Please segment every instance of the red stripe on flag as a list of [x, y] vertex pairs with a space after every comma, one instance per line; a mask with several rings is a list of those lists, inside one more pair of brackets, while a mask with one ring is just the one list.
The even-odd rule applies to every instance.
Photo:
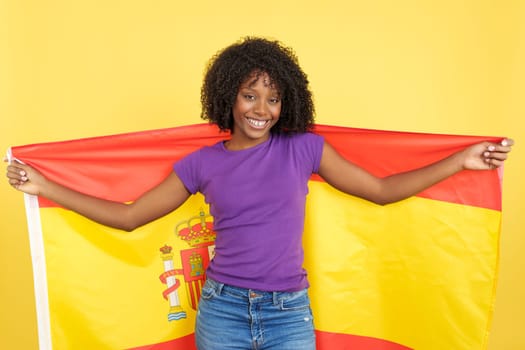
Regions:
[[411, 350], [412, 348], [388, 341], [375, 338], [347, 334], [333, 333], [320, 331], [316, 331], [316, 347], [320, 349], [341, 350]]
[[[228, 133], [220, 133], [218, 128], [205, 124], [199, 124], [174, 128], [138, 132], [73, 140], [12, 147], [13, 156], [33, 166], [52, 180], [78, 191], [106, 199], [122, 202], [133, 201], [143, 193], [163, 180], [172, 169], [173, 162], [206, 145], [210, 145], [228, 137]], [[40, 197], [40, 207], [55, 207], [58, 205]]]
[[[346, 334], [333, 333], [320, 331], [316, 331], [316, 345], [319, 349], [342, 350], [350, 349], [355, 350], [411, 350], [412, 348], [388, 341], [369, 337]], [[184, 337], [161, 343], [142, 346], [138, 347], [130, 348], [127, 350], [166, 350], [177, 349], [192, 350], [196, 349], [194, 342], [194, 334], [191, 334]]]
[[[12, 147], [13, 156], [39, 169], [50, 179], [79, 191], [100, 197], [122, 202], [132, 201], [144, 192], [159, 183], [172, 169], [173, 163], [188, 154], [204, 146], [213, 144], [228, 137], [228, 133], [220, 133], [216, 127], [204, 123], [181, 127], [67, 141]], [[322, 125], [316, 125], [315, 132], [321, 135], [347, 159], [363, 167], [378, 176], [383, 176], [420, 167], [443, 158], [469, 145], [483, 141], [500, 141], [496, 137], [462, 136], [372, 130]], [[495, 171], [463, 171], [422, 192], [418, 196], [455, 203], [501, 210], [501, 193], [499, 173]], [[41, 207], [56, 205], [44, 199], [40, 199]], [[490, 187], [490, 191], [479, 191], [488, 184], [497, 184]], [[313, 180], [322, 180], [314, 175]]]
[[[470, 136], [450, 135], [373, 130], [321, 125], [316, 125], [315, 132], [324, 136], [326, 141], [333, 145], [345, 158], [363, 167], [375, 175], [382, 177], [396, 173], [410, 170], [430, 164], [453, 154], [470, 145], [484, 141], [499, 142], [502, 137]], [[501, 189], [500, 178], [497, 170], [491, 171], [462, 171], [421, 192], [416, 196], [449, 202], [487, 208], [501, 211]], [[479, 191], [491, 183], [496, 185], [490, 187], [491, 191]]]
[[137, 347], [130, 348], [126, 350], [171, 350], [175, 349], [188, 350], [196, 350], [195, 344], [194, 333], [186, 336], [165, 342]]

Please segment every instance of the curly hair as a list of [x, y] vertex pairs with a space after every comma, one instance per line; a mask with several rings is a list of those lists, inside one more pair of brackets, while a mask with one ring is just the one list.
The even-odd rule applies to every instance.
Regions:
[[313, 127], [315, 111], [311, 93], [309, 89], [307, 76], [300, 67], [296, 56], [292, 49], [284, 46], [279, 41], [272, 41], [262, 38], [247, 37], [218, 52], [208, 63], [201, 91], [201, 101], [202, 107], [201, 118], [215, 124], [223, 131], [233, 131], [233, 118], [232, 111], [240, 85], [254, 73], [259, 74], [266, 73], [274, 86], [278, 89], [281, 98], [282, 104], [279, 120], [270, 131], [274, 133], [299, 132], [306, 132]]

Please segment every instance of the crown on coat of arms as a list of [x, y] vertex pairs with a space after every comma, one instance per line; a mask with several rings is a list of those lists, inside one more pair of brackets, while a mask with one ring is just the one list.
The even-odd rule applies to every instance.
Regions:
[[213, 219], [211, 215], [206, 215], [201, 208], [199, 215], [190, 218], [176, 225], [176, 233], [180, 238], [188, 243], [192, 247], [196, 247], [204, 245], [207, 245], [215, 240], [216, 233], [213, 229]]
[[172, 247], [165, 244], [164, 246], [159, 249], [159, 251], [163, 254], [170, 254], [173, 248]]

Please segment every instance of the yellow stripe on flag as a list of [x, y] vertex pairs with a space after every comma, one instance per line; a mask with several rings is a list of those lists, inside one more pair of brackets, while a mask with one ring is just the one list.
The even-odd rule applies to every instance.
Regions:
[[500, 216], [499, 211], [415, 197], [387, 206], [380, 206], [342, 194], [324, 183], [310, 182], [305, 240], [306, 264], [312, 286], [310, 293], [316, 317], [316, 328], [325, 331], [383, 338], [416, 349], [479, 349], [485, 346], [494, 295]]
[[[176, 236], [176, 224], [198, 215], [201, 208], [207, 210], [201, 196], [195, 196], [170, 215], [138, 229], [131, 233], [126, 233], [97, 224], [73, 212], [56, 207], [40, 209], [46, 257], [53, 349], [123, 349], [148, 344], [155, 344], [192, 334], [194, 330], [195, 312], [191, 308], [184, 285], [179, 289], [182, 307], [186, 312], [186, 319], [170, 323], [167, 318], [170, 308], [162, 294], [166, 287], [158, 278], [163, 272], [163, 263], [159, 249], [165, 245], [170, 245], [177, 251], [188, 249], [188, 245]], [[180, 256], [174, 255], [174, 267], [181, 267]]]

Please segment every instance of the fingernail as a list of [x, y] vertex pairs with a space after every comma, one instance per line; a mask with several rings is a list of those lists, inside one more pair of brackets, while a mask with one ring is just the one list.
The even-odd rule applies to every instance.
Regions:
[[490, 151], [494, 151], [495, 150], [495, 146], [491, 145], [488, 147], [489, 152]]
[[27, 181], [28, 179], [28, 178], [24, 176], [20, 179], [23, 181]]
[[26, 174], [26, 172], [22, 170], [21, 172], [20, 170], [20, 175], [23, 176], [27, 175]]
[[502, 146], [507, 146], [508, 144], [507, 140], [503, 140], [501, 143]]
[[483, 155], [485, 157], [487, 157], [491, 154], [488, 152], [484, 152]]

